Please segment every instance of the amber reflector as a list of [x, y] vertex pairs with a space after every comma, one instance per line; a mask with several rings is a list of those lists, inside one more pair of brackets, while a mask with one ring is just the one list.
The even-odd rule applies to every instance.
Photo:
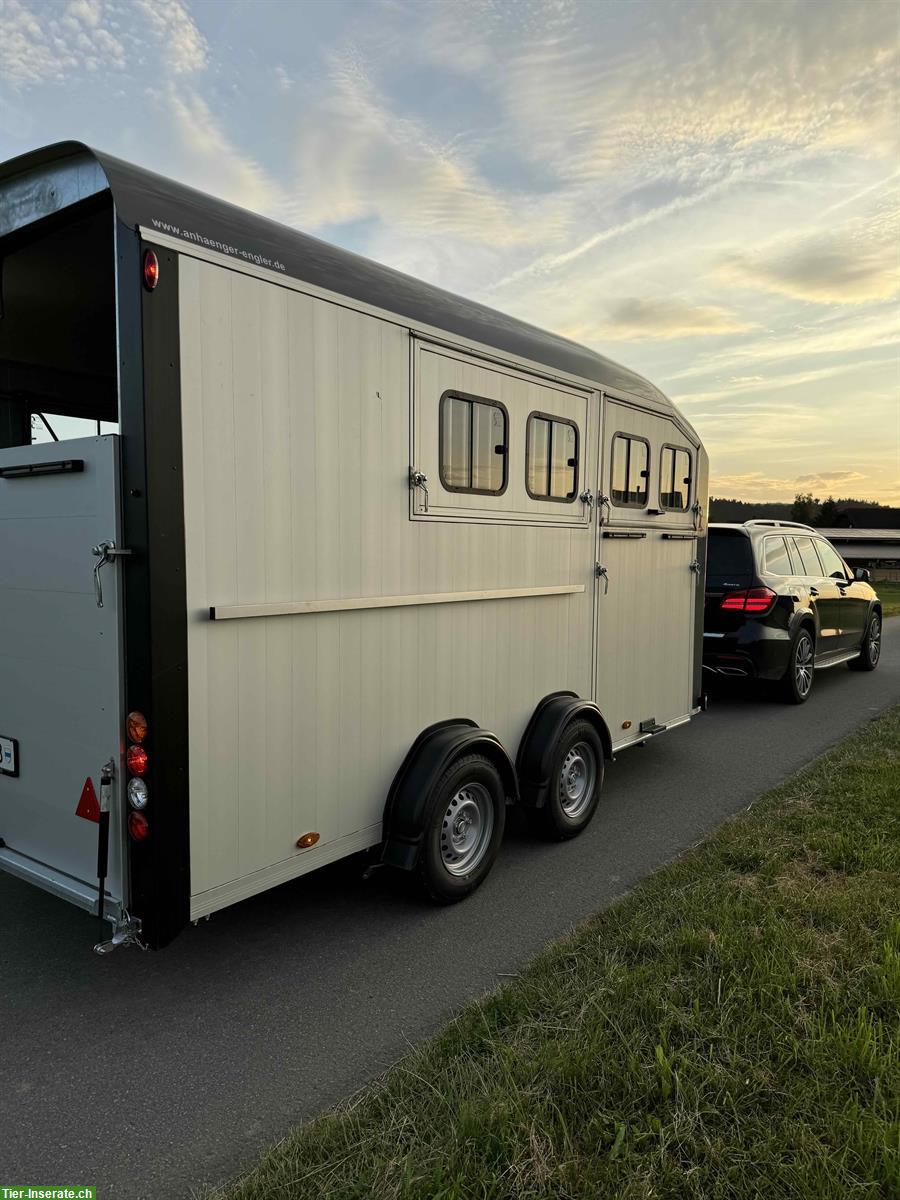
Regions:
[[147, 250], [144, 256], [143, 265], [143, 276], [146, 289], [150, 291], [154, 290], [159, 280], [159, 264], [157, 256], [153, 250]]
[[130, 741], [136, 743], [140, 743], [144, 741], [147, 733], [147, 718], [140, 712], [134, 711], [128, 714], [126, 725], [127, 736]]
[[320, 836], [318, 832], [309, 832], [298, 838], [296, 844], [297, 848], [309, 848], [316, 844], [319, 840]]
[[622, 728], [625, 729], [629, 729], [633, 723], [629, 720], [627, 720], [622, 723]]

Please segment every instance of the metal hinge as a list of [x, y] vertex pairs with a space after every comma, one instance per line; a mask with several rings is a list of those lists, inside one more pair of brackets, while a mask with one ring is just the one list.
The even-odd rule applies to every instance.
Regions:
[[114, 924], [114, 930], [112, 938], [106, 941], [97, 943], [93, 948], [95, 953], [99, 955], [105, 955], [110, 953], [120, 946], [134, 945], [143, 950], [147, 949], [146, 945], [141, 941], [140, 936], [142, 926], [139, 918], [131, 917], [125, 910]]

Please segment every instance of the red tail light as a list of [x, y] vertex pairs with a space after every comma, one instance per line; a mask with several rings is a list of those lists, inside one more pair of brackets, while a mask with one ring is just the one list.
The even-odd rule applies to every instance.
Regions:
[[140, 812], [132, 811], [129, 815], [128, 824], [129, 833], [133, 840], [138, 841], [146, 840], [149, 835], [149, 824], [146, 817]]
[[126, 757], [126, 765], [130, 774], [136, 776], [141, 776], [145, 774], [148, 764], [148, 754], [144, 747], [139, 745], [131, 745], [127, 748]]
[[738, 611], [756, 615], [763, 615], [768, 613], [774, 605], [777, 599], [777, 593], [768, 587], [760, 587], [731, 592], [722, 599], [721, 609], [725, 611]]

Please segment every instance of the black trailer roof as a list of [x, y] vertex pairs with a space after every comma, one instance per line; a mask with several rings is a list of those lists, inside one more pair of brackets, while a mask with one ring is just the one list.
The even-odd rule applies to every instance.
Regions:
[[77, 142], [67, 141], [41, 148], [0, 165], [0, 194], [11, 194], [13, 200], [39, 192], [50, 213], [87, 194], [97, 194], [98, 166], [110, 191], [118, 217], [131, 228], [164, 233], [292, 277], [403, 317], [592, 381], [600, 388], [614, 389], [673, 408], [667, 397], [648, 380], [588, 348], [355, 254]]

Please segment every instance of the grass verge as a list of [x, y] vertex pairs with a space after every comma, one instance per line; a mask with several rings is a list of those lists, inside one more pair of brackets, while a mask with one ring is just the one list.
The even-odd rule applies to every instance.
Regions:
[[445, 1030], [343, 1106], [312, 1121], [271, 1149], [247, 1177], [210, 1195], [220, 1200], [326, 1197], [330, 1200], [459, 1200], [601, 1198], [792, 1198], [847, 1200], [900, 1194], [900, 713], [897, 707], [771, 792], [683, 859], [661, 870], [625, 899], [543, 953], [518, 979], [463, 1011]]
[[882, 603], [884, 617], [888, 617], [900, 615], [900, 581], [877, 581], [873, 585]]

